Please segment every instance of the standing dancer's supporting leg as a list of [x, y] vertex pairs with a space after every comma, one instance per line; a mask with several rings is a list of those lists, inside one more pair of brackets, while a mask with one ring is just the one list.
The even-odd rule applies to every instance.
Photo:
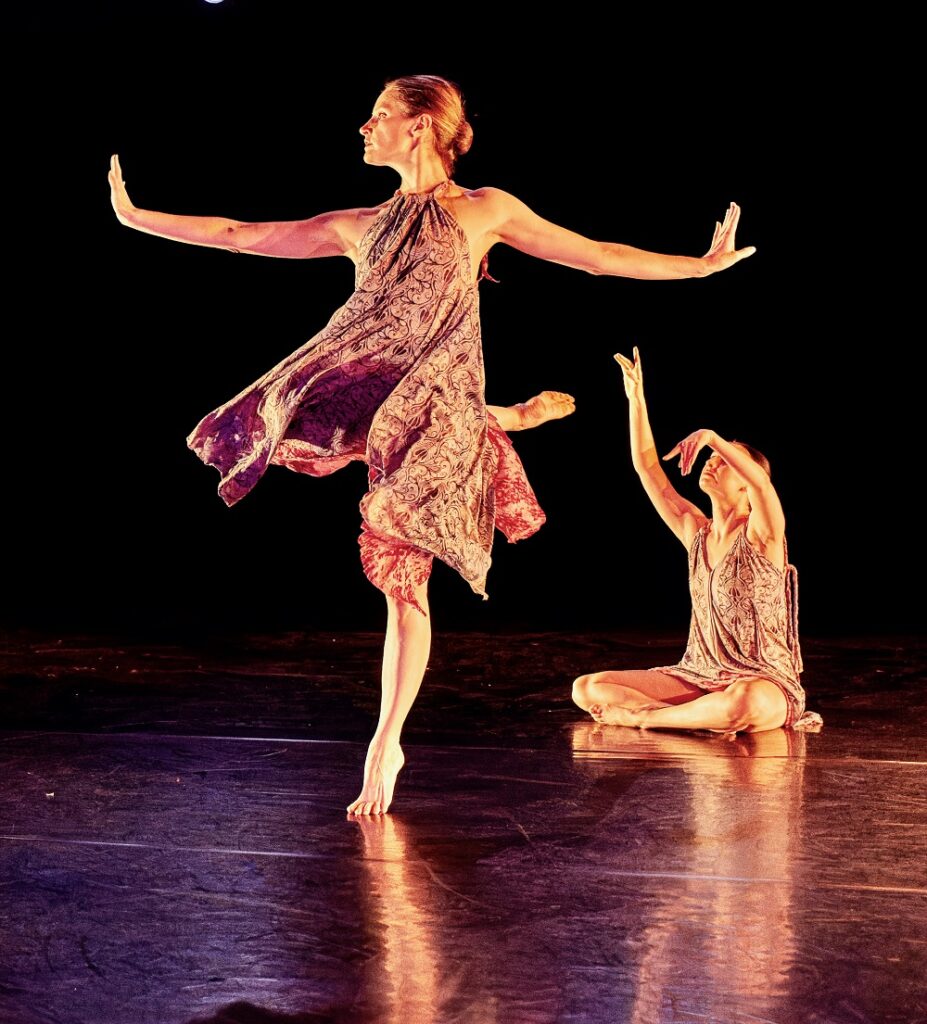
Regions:
[[392, 800], [396, 779], [405, 760], [399, 742], [401, 729], [419, 691], [430, 653], [431, 625], [425, 582], [416, 590], [415, 597], [425, 614], [406, 602], [387, 595], [388, 615], [382, 670], [380, 715], [376, 731], [368, 747], [361, 794], [347, 809], [349, 813], [362, 815], [386, 813]]

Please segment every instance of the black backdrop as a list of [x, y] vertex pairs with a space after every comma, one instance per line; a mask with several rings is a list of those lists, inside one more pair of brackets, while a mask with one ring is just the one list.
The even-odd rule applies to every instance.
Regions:
[[[537, 537], [511, 547], [498, 534], [486, 603], [443, 565], [435, 569], [431, 595], [438, 629], [678, 627], [686, 624], [685, 554], [648, 506], [630, 467], [622, 383], [611, 352], [641, 347], [657, 443], [665, 450], [698, 425], [749, 441], [768, 454], [786, 511], [791, 554], [801, 573], [803, 627], [817, 633], [909, 629], [921, 621], [915, 588], [921, 545], [903, 508], [913, 485], [908, 430], [920, 400], [915, 347], [895, 323], [902, 287], [885, 275], [888, 222], [898, 219], [896, 180], [905, 164], [899, 139], [888, 137], [863, 76], [799, 26], [740, 27], [673, 23], [634, 28], [602, 15], [536, 21], [501, 31], [492, 12], [336, 10], [323, 27], [308, 5], [177, 4], [42, 8], [11, 42], [24, 69], [10, 104], [9, 276], [6, 621], [12, 625], [147, 630], [165, 626], [379, 628], [383, 599], [363, 578], [356, 549], [363, 466], [317, 481], [273, 467], [248, 499], [229, 511], [215, 495], [218, 476], [185, 448], [193, 424], [315, 333], [351, 291], [353, 268], [347, 260], [277, 261], [179, 245], [119, 227], [108, 205], [108, 155], [118, 150], [134, 203], [180, 213], [217, 213], [247, 220], [300, 218], [331, 208], [379, 203], [399, 184], [394, 172], [363, 165], [358, 128], [387, 76], [418, 72], [443, 73], [464, 87], [477, 136], [454, 178], [465, 186], [495, 185], [513, 192], [544, 216], [588, 235], [667, 252], [700, 255], [729, 200], [743, 206], [739, 243], [758, 246], [756, 257], [705, 281], [647, 282], [592, 277], [497, 246], [490, 256], [499, 283], [480, 286], [489, 401], [504, 405], [550, 387], [576, 395], [577, 415], [514, 438], [549, 520]], [[693, 476], [679, 488], [703, 505]]]

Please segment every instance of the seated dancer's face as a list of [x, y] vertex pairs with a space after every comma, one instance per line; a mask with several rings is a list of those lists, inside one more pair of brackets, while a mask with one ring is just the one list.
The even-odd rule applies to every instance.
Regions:
[[744, 481], [725, 461], [719, 454], [713, 453], [706, 461], [699, 478], [699, 488], [707, 493], [716, 493], [733, 497], [744, 485]]
[[416, 118], [406, 116], [398, 99], [392, 91], [386, 90], [376, 99], [370, 119], [359, 129], [364, 139], [364, 162], [374, 165], [385, 165], [392, 159], [410, 151], [413, 139], [408, 130]]

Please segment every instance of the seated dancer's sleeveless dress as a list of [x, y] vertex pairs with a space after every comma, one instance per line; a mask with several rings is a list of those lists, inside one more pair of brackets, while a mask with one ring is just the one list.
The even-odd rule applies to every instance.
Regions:
[[773, 682], [783, 691], [788, 707], [785, 728], [812, 729], [822, 726], [819, 714], [805, 711], [805, 693], [798, 678], [803, 668], [798, 633], [797, 570], [786, 561], [785, 570], [780, 570], [748, 542], [744, 528], [720, 563], [711, 569], [706, 545], [710, 522], [698, 530], [689, 551], [689, 575], [692, 612], [687, 648], [680, 664], [652, 669], [681, 679], [709, 691], [723, 690], [735, 682], [760, 676]]
[[477, 286], [473, 283], [467, 239], [455, 218], [438, 200], [452, 183], [444, 182], [428, 193], [396, 194], [379, 212], [360, 241], [354, 292], [321, 332], [230, 401], [203, 418], [186, 440], [192, 451], [220, 471], [219, 495], [230, 506], [250, 492], [271, 463], [316, 476], [327, 475], [357, 459], [369, 465], [369, 490], [361, 502], [363, 522], [360, 540], [363, 569], [375, 586], [415, 605], [414, 588], [428, 578], [433, 555], [445, 561], [484, 597], [494, 526], [514, 542], [533, 534], [545, 520], [510, 441], [486, 409]]

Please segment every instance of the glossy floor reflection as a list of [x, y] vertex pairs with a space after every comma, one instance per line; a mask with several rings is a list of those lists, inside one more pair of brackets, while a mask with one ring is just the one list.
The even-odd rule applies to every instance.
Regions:
[[679, 639], [641, 636], [446, 636], [439, 639], [421, 703], [415, 709], [393, 815], [377, 820], [347, 820], [342, 808], [354, 794], [376, 701], [377, 636], [288, 636], [178, 645], [124, 644], [85, 638], [7, 637], [0, 697], [4, 772], [0, 795], [0, 1021], [76, 1024], [300, 1024], [304, 1022], [538, 1022], [774, 1022], [778, 1024], [906, 1024], [927, 1018], [922, 968], [927, 944], [927, 717], [923, 648], [913, 640], [807, 642], [809, 706], [826, 718], [821, 734], [770, 733], [732, 738], [603, 728], [584, 718], [564, 699], [573, 675], [586, 668], [660, 663]]

